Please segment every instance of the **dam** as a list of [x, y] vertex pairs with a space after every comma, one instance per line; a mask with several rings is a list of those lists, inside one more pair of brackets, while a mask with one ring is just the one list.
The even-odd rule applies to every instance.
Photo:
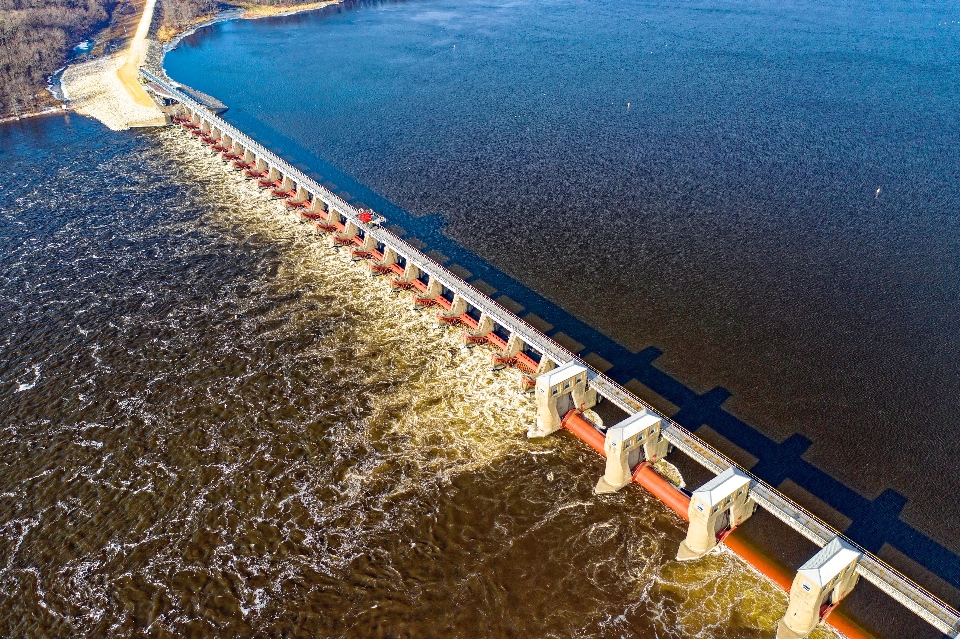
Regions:
[[[493, 346], [496, 363], [515, 366], [525, 373], [525, 385], [534, 391], [539, 416], [530, 436], [546, 436], [561, 428], [568, 429], [607, 458], [606, 471], [597, 486], [597, 493], [613, 491], [635, 482], [646, 487], [691, 524], [679, 558], [692, 560], [712, 550], [720, 541], [739, 554], [747, 554], [729, 534], [759, 506], [823, 549], [802, 567], [796, 577], [769, 574], [762, 565], [753, 565], [790, 593], [790, 607], [777, 632], [781, 638], [806, 636], [821, 619], [853, 638], [859, 631], [830, 612], [862, 576], [950, 638], [960, 637], [960, 614], [796, 504], [737, 465], [678, 424], [665, 417], [563, 347], [382, 226], [374, 213], [356, 209], [226, 122], [175, 85], [146, 70], [140, 70], [148, 88], [164, 102], [180, 124], [253, 179], [330, 236], [332, 242], [349, 248], [356, 259], [368, 262], [371, 275], [393, 275], [396, 289], [413, 291], [414, 306], [438, 309], [437, 322], [466, 327], [465, 341]], [[667, 454], [676, 448], [718, 476], [688, 496], [650, 468]], [[581, 415], [601, 398], [611, 402], [630, 416], [602, 433]]]

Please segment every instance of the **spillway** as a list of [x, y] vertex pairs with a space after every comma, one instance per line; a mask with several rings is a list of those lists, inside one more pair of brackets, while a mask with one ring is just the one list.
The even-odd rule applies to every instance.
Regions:
[[[960, 638], [960, 613], [862, 548], [770, 486], [755, 477], [677, 423], [664, 416], [606, 376], [392, 232], [382, 227], [370, 212], [356, 209], [199, 103], [178, 87], [146, 70], [140, 70], [149, 86], [161, 87], [166, 98], [176, 101], [174, 120], [197, 137], [205, 136], [230, 149], [221, 153], [229, 160], [242, 161], [249, 178], [267, 173], [259, 179], [261, 187], [272, 189], [272, 194], [294, 208], [301, 208], [306, 219], [315, 220], [318, 230], [329, 234], [332, 243], [353, 247], [357, 259], [371, 260], [372, 273], [394, 273], [397, 290], [414, 291], [414, 305], [440, 307], [439, 321], [464, 323], [468, 328], [465, 341], [493, 345], [495, 361], [524, 369], [532, 386], [553, 370], [572, 366], [577, 369], [575, 386], [608, 400], [630, 416], [647, 415], [656, 416], [658, 441], [687, 455], [719, 477], [734, 472], [746, 480], [743, 496], [828, 552], [839, 544], [856, 558], [840, 569], [846, 579], [864, 578], [949, 637]], [[650, 490], [681, 517], [692, 512], [690, 499], [655, 472], [647, 462], [634, 464], [632, 479]], [[806, 589], [806, 585], [767, 566], [733, 536], [723, 538], [727, 545], [782, 588], [790, 591], [793, 603], [795, 588]], [[565, 412], [562, 425], [606, 456], [607, 438], [575, 411]], [[828, 605], [818, 614], [853, 639], [866, 636], [853, 622], [829, 614], [833, 609]], [[558, 398], [567, 394], [567, 388], [554, 393]], [[833, 605], [840, 601], [835, 588]], [[574, 376], [560, 381], [568, 384]], [[474, 310], [477, 318], [465, 310]]]

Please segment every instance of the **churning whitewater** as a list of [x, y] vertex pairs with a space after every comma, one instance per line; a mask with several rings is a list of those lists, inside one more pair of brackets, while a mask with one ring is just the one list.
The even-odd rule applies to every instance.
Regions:
[[[0, 472], [0, 632], [5, 636], [476, 636], [533, 636], [750, 638], [764, 636], [785, 610], [786, 597], [724, 552], [692, 565], [671, 561], [682, 523], [653, 498], [634, 488], [599, 499], [592, 492], [603, 462], [566, 434], [532, 442], [524, 436], [535, 414], [514, 370], [492, 371], [488, 351], [463, 347], [457, 330], [439, 328], [429, 312], [413, 312], [409, 299], [340, 252], [194, 141], [173, 130], [105, 138], [97, 125], [68, 118], [48, 121], [46, 134], [25, 128], [6, 141], [15, 176], [2, 187], [0, 305], [2, 332]], [[48, 135], [41, 152], [34, 136]]]

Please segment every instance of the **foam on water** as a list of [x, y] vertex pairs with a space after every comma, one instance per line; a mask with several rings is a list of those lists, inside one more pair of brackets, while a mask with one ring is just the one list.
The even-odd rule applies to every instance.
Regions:
[[[684, 528], [660, 503], [634, 486], [602, 499], [592, 492], [603, 461], [567, 434], [531, 442], [524, 435], [535, 414], [530, 396], [520, 395], [516, 371], [493, 371], [487, 350], [462, 348], [457, 331], [438, 327], [430, 312], [412, 312], [409, 300], [324, 240], [236, 173], [229, 173], [196, 141], [172, 130], [114, 141], [114, 147], [25, 164], [20, 175], [51, 170], [64, 197], [52, 208], [47, 195], [24, 188], [3, 198], [18, 201], [16, 215], [45, 210], [27, 235], [11, 235], [14, 220], [5, 218], [0, 297], [6, 334], [0, 388], [6, 406], [0, 440], [0, 614], [1, 634], [59, 636], [475, 636], [544, 636], [765, 637], [785, 607], [786, 597], [726, 553], [687, 565], [671, 561]], [[32, 388], [17, 390], [37, 370]]]
[[33, 369], [34, 379], [29, 382], [19, 382], [16, 392], [20, 392], [34, 388], [37, 382], [40, 378], [40, 370], [38, 366], [34, 366]]

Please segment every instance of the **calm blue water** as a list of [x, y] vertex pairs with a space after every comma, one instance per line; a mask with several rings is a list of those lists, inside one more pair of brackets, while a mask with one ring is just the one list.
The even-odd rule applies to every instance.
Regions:
[[[889, 543], [941, 576], [929, 584], [955, 600], [960, 586], [960, 503], [953, 499], [960, 442], [960, 137], [956, 114], [960, 101], [960, 8], [954, 3], [499, 1], [426, 0], [410, 2], [366, 3], [274, 20], [230, 22], [202, 30], [166, 57], [170, 76], [215, 95], [232, 107], [226, 117], [352, 196], [383, 211], [427, 244], [460, 262], [567, 336], [613, 365], [609, 374], [652, 398], [677, 418], [877, 552]], [[484, 272], [464, 249], [496, 268]]]

